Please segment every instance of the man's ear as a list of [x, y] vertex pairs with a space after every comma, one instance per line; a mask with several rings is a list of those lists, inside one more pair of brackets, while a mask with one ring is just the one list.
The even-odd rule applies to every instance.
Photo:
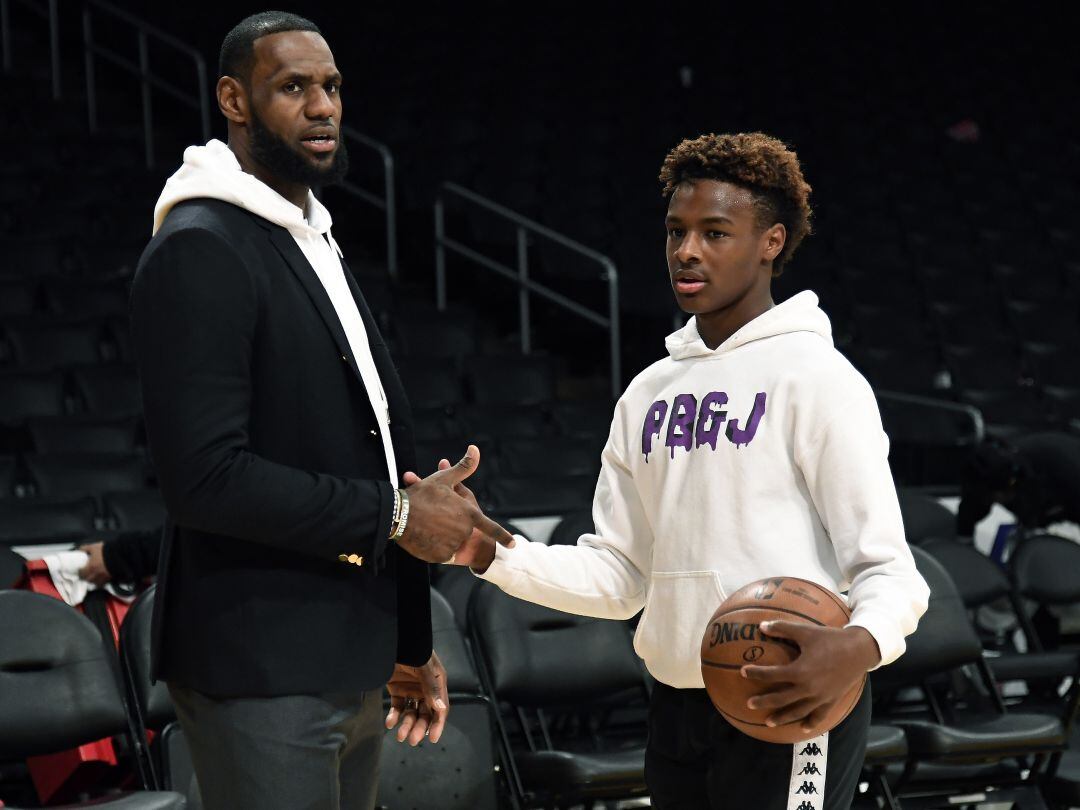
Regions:
[[216, 92], [219, 108], [222, 113], [230, 122], [238, 124], [246, 124], [248, 116], [249, 104], [246, 90], [241, 82], [232, 76], [222, 76], [217, 83]]
[[773, 262], [782, 250], [786, 242], [786, 229], [784, 225], [780, 223], [776, 223], [764, 231], [761, 241], [762, 251], [762, 261], [765, 263]]

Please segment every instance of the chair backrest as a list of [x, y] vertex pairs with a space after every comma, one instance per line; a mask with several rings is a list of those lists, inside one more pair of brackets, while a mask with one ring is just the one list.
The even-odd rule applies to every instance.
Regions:
[[128, 491], [148, 488], [148, 466], [142, 454], [86, 453], [49, 453], [45, 454], [25, 454], [24, 461], [39, 494], [49, 496], [93, 495], [108, 491]]
[[0, 590], [12, 588], [24, 572], [25, 560], [22, 556], [6, 546], [0, 545]]
[[126, 731], [126, 720], [121, 696], [100, 634], [89, 620], [58, 599], [24, 591], [0, 590], [0, 760], [18, 759], [61, 750]]
[[949, 574], [967, 608], [976, 608], [1008, 595], [1012, 586], [1002, 568], [973, 546], [956, 540], [931, 539], [923, 543], [921, 547], [937, 560]]
[[130, 453], [136, 449], [136, 422], [134, 418], [108, 419], [70, 418], [55, 418], [30, 420], [27, 426], [34, 450], [40, 453], [70, 452], [115, 453]]
[[872, 678], [875, 688], [889, 690], [908, 685], [918, 684], [928, 677], [979, 660], [982, 654], [982, 645], [970, 622], [966, 608], [956, 587], [945, 568], [929, 553], [918, 547], [911, 547], [916, 566], [930, 588], [929, 605], [914, 633], [907, 637], [907, 650], [898, 660], [873, 672]]
[[151, 630], [153, 609], [156, 590], [156, 585], [150, 587], [133, 602], [120, 628], [120, 654], [125, 674], [144, 726], [149, 729], [160, 730], [177, 718], [164, 681], [153, 683], [151, 676]]
[[909, 490], [899, 489], [898, 495], [907, 541], [912, 544], [919, 544], [930, 538], [950, 539], [956, 535], [956, 515], [935, 499], [927, 495]]
[[485, 661], [494, 693], [493, 698], [524, 707], [557, 707], [584, 704], [609, 697], [617, 692], [644, 686], [642, 671], [631, 644], [625, 623], [573, 615], [516, 599], [487, 583], [482, 583], [473, 593], [469, 606], [470, 624], [477, 652]]
[[105, 511], [119, 531], [159, 531], [164, 524], [167, 514], [163, 498], [158, 490], [149, 489], [133, 491], [104, 493], [102, 498]]
[[549, 538], [549, 545], [575, 545], [582, 534], [595, 532], [595, 526], [590, 508], [583, 508], [566, 513], [553, 530]]
[[1010, 569], [1020, 595], [1045, 605], [1066, 605], [1080, 602], [1080, 545], [1075, 541], [1049, 534], [1037, 534], [1025, 538], [1013, 552], [1009, 560]]
[[51, 499], [10, 499], [0, 502], [0, 542], [8, 545], [75, 541], [91, 535], [95, 530], [96, 505], [91, 497], [65, 500]]
[[11, 497], [13, 494], [16, 477], [17, 463], [14, 455], [0, 455], [0, 499]]
[[[453, 609], [448, 601], [443, 595], [433, 588], [431, 592], [433, 647], [438, 654], [447, 672], [447, 681], [448, 691], [452, 694], [480, 694], [482, 691], [475, 667], [461, 631], [456, 622]], [[472, 573], [464, 572], [472, 578]]]
[[0, 422], [18, 422], [30, 417], [41, 416], [53, 416], [63, 414], [66, 408], [63, 377], [59, 372], [0, 372]]

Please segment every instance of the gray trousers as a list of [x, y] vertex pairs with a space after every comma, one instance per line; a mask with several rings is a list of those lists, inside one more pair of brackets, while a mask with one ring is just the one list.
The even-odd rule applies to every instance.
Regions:
[[204, 810], [371, 810], [375, 807], [379, 759], [383, 734], [381, 690], [334, 695], [215, 699], [176, 684], [167, 685], [190, 751]]

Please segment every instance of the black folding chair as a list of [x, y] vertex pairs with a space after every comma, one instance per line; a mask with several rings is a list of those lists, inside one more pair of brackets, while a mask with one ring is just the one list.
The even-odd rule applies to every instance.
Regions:
[[[978, 801], [1022, 802], [1024, 807], [1046, 807], [1040, 790], [1040, 770], [1050, 754], [1066, 749], [1067, 737], [1062, 719], [1051, 714], [1010, 712], [1005, 704], [959, 594], [945, 568], [925, 550], [912, 546], [916, 564], [931, 590], [929, 607], [916, 632], [907, 638], [907, 651], [897, 661], [872, 673], [874, 693], [890, 697], [878, 702], [877, 718], [904, 730], [909, 751], [907, 764], [893, 787], [907, 809], [940, 806], [943, 796], [965, 793], [981, 797]], [[903, 690], [916, 690], [922, 697], [914, 704], [904, 702]], [[1015, 768], [972, 769], [971, 765], [994, 766], [1016, 762]]]
[[[434, 589], [431, 593], [433, 645], [447, 672], [450, 712], [442, 737], [437, 744], [426, 740], [415, 748], [396, 741], [396, 730], [386, 731], [383, 743], [377, 804], [382, 810], [410, 810], [417, 808], [437, 807], [441, 810], [495, 810], [499, 807], [500, 767], [495, 760], [496, 750], [492, 707], [482, 692], [470, 652], [457, 625], [450, 604]], [[417, 774], [427, 774], [434, 778], [418, 778]]]
[[[113, 670], [109, 663], [103, 639], [89, 620], [58, 600], [28, 591], [0, 591], [0, 729], [0, 761], [21, 759], [30, 756], [61, 751], [108, 736], [123, 735], [134, 748], [136, 741]], [[66, 805], [71, 808], [93, 807], [114, 810], [182, 810], [186, 805], [183, 795], [165, 791], [135, 793]]]
[[[503, 753], [517, 801], [524, 806], [562, 807], [645, 795], [644, 750], [640, 733], [626, 739], [604, 731], [613, 725], [615, 711], [637, 697], [644, 703], [645, 686], [641, 668], [623, 623], [571, 615], [515, 599], [485, 582], [472, 593], [469, 621], [482, 683], [498, 710], [496, 717]], [[517, 730], [520, 744], [515, 746], [511, 739], [511, 722]]]

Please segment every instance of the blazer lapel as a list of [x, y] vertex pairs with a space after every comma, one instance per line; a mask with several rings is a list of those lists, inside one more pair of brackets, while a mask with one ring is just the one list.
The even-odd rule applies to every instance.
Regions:
[[271, 241], [301, 283], [332, 336], [339, 351], [362, 384], [362, 376], [340, 321], [325, 288], [306, 257], [286, 229], [267, 223]]

